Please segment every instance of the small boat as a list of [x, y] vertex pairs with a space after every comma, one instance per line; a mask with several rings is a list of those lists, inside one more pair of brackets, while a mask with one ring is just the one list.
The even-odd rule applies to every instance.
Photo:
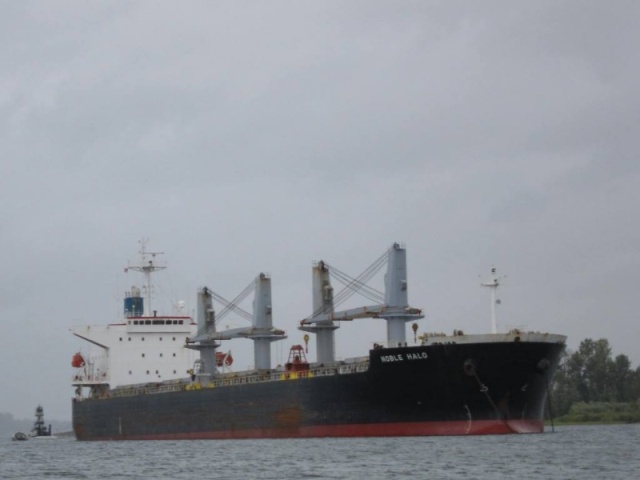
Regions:
[[43, 409], [40, 405], [36, 409], [35, 416], [36, 420], [32, 429], [30, 433], [29, 432], [29, 437], [34, 438], [55, 438], [52, 434], [51, 424], [45, 428]]
[[12, 440], [13, 441], [24, 441], [28, 440], [28, 436], [24, 433], [22, 432], [17, 432], [13, 435]]

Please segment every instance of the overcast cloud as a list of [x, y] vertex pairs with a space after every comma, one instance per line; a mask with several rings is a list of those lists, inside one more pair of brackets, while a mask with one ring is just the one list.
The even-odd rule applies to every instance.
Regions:
[[[493, 264], [506, 276], [497, 318], [502, 331], [515, 327], [567, 334], [572, 350], [585, 337], [610, 339], [614, 352], [628, 354], [635, 368], [640, 363], [638, 306], [640, 233], [639, 84], [640, 3], [632, 1], [441, 2], [369, 1], [313, 2], [7, 1], [0, 3], [0, 244], [2, 279], [0, 288], [0, 411], [28, 418], [40, 402], [49, 418], [70, 419], [72, 354], [88, 346], [68, 332], [73, 324], [105, 324], [120, 320], [123, 291], [139, 279], [122, 271], [128, 261], [135, 261], [139, 238], [150, 237], [150, 249], [164, 251], [170, 269], [157, 275], [167, 308], [181, 298], [193, 310], [198, 286], [205, 285], [232, 299], [262, 270], [272, 275], [274, 324], [286, 330], [290, 338], [273, 348], [273, 362], [281, 362], [290, 344], [303, 341], [296, 323], [311, 313], [311, 261], [323, 259], [356, 276], [396, 240], [408, 246], [410, 303], [426, 310], [419, 330], [484, 332], [490, 329], [489, 294], [478, 285]], [[366, 320], [344, 325], [337, 333], [337, 356], [363, 355], [372, 342], [385, 340], [384, 321]], [[251, 365], [251, 342], [228, 342], [240, 369]]]

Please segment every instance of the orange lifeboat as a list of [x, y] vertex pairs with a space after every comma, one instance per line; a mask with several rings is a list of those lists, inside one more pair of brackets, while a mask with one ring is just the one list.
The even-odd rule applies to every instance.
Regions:
[[223, 366], [227, 367], [231, 366], [233, 362], [233, 358], [230, 351], [226, 353], [222, 352], [216, 352], [216, 364], [219, 368]]
[[76, 368], [80, 368], [85, 366], [85, 361], [83, 357], [80, 352], [78, 352], [72, 357], [72, 361], [71, 363], [72, 367]]

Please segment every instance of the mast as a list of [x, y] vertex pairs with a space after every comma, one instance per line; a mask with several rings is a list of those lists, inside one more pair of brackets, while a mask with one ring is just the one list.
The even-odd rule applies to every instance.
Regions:
[[[313, 296], [313, 316], [321, 314], [334, 315], [333, 290], [330, 282], [329, 267], [322, 261], [313, 265], [312, 274]], [[298, 327], [300, 330], [310, 332], [316, 334], [316, 361], [319, 363], [331, 363], [335, 362], [335, 338], [334, 331], [339, 327], [331, 320], [325, 320], [312, 325]]]
[[408, 305], [406, 251], [407, 250], [395, 242], [389, 252], [389, 256], [385, 278], [385, 305], [389, 306], [389, 312], [379, 316], [387, 321], [387, 338], [388, 346], [400, 346], [406, 344], [406, 323], [415, 318], [423, 318], [412, 314], [408, 314], [405, 310]]
[[266, 370], [271, 368], [271, 342], [286, 338], [284, 331], [273, 328], [272, 315], [271, 277], [264, 273], [260, 273], [255, 281], [255, 294], [253, 302], [253, 307], [252, 326], [251, 331], [245, 335], [254, 341], [254, 365], [256, 370]]
[[495, 267], [491, 267], [491, 279], [487, 282], [481, 284], [481, 286], [490, 288], [491, 292], [491, 325], [493, 334], [497, 333], [497, 329], [496, 306], [501, 303], [497, 296], [497, 289], [500, 284], [500, 280], [497, 274], [497, 271]]
[[158, 270], [162, 270], [167, 268], [166, 265], [159, 265], [154, 262], [156, 256], [164, 254], [164, 252], [150, 252], [146, 250], [146, 248], [149, 238], [144, 238], [138, 242], [141, 246], [139, 251], [140, 257], [140, 265], [129, 265], [125, 268], [125, 272], [132, 270], [143, 273], [145, 276], [145, 285], [144, 287], [146, 299], [144, 310], [144, 316], [151, 316], [153, 312], [151, 305], [152, 291], [151, 274]]
[[200, 352], [200, 371], [194, 373], [200, 377], [209, 377], [217, 375], [216, 354], [216, 349], [221, 345], [212, 338], [216, 335], [215, 315], [215, 311], [213, 307], [213, 292], [205, 286], [198, 292], [197, 315], [197, 333], [195, 337], [190, 337], [187, 342], [186, 347]]

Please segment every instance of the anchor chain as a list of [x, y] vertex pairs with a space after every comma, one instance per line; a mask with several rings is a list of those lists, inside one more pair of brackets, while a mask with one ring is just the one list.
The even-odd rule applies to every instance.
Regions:
[[480, 388], [480, 392], [484, 394], [491, 405], [494, 409], [499, 418], [505, 425], [510, 431], [514, 432], [513, 428], [509, 425], [507, 421], [504, 417], [491, 397], [489, 393], [489, 389], [487, 385], [483, 383], [477, 374], [477, 370], [474, 362], [468, 359], [464, 364], [463, 368], [466, 374], [473, 377], [477, 382]]

